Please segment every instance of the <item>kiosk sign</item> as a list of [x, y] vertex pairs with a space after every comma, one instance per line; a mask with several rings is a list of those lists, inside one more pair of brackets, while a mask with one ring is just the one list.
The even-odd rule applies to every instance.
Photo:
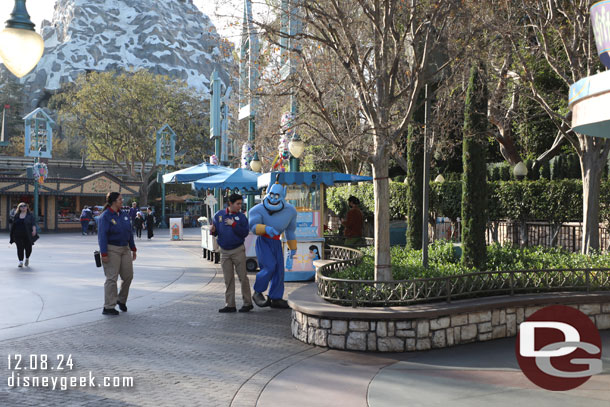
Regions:
[[601, 61], [609, 70], [610, 68], [610, 0], [603, 0], [605, 1], [600, 1], [592, 5], [590, 9], [591, 22], [598, 52]]

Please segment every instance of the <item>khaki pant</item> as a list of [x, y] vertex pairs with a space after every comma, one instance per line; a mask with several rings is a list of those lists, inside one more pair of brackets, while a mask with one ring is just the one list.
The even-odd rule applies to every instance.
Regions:
[[[132, 253], [129, 246], [117, 246], [108, 244], [108, 255], [109, 261], [103, 264], [104, 271], [106, 278], [104, 286], [105, 301], [104, 308], [109, 309], [113, 309], [116, 305], [118, 301], [124, 304], [127, 302], [129, 288], [133, 278], [133, 272]], [[120, 275], [122, 282], [120, 291], [117, 297], [117, 280]]]
[[226, 289], [225, 294], [225, 298], [226, 306], [232, 307], [236, 307], [235, 302], [235, 273], [237, 273], [241, 286], [243, 305], [247, 306], [252, 305], [252, 295], [246, 268], [246, 260], [245, 247], [242, 243], [242, 245], [232, 250], [225, 250], [220, 247], [220, 261], [223, 272]]

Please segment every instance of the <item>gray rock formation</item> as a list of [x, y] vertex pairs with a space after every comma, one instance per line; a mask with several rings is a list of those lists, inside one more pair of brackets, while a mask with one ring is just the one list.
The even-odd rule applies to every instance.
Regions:
[[28, 101], [26, 109], [43, 105], [50, 95], [59, 90], [63, 83], [72, 81], [83, 72], [115, 70], [142, 69], [184, 80], [190, 86], [201, 92], [203, 97], [209, 97], [209, 79], [213, 70], [217, 68], [224, 83], [229, 83], [229, 72], [233, 71], [232, 43], [220, 37], [211, 21], [189, 0], [57, 0], [52, 21], [42, 21], [42, 33], [45, 43], [45, 52], [37, 67], [23, 79]]

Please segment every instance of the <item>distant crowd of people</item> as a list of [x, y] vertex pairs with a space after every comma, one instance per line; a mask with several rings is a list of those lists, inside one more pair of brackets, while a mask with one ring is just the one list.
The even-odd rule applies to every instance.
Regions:
[[[137, 202], [133, 202], [132, 206], [129, 210], [129, 218], [132, 228], [132, 232], [136, 233], [137, 238], [141, 238], [142, 230], [147, 230], [147, 236], [150, 241], [154, 235], [154, 230], [156, 222], [156, 218], [151, 207], [147, 207], [143, 213], [137, 206]], [[90, 233], [98, 234], [98, 222], [101, 212], [96, 210], [97, 213], [94, 212], [95, 207], [84, 206], [80, 215], [80, 219], [82, 230], [82, 235], [87, 235]]]
[[[250, 222], [242, 210], [242, 196], [236, 193], [229, 197], [227, 207], [214, 214], [210, 232], [217, 237], [221, 255], [221, 263], [226, 287], [225, 296], [225, 306], [218, 312], [229, 313], [237, 311], [235, 297], [235, 273], [239, 279], [243, 304], [238, 312], [248, 312], [253, 309], [253, 302], [262, 307], [288, 308], [287, 302], [282, 299], [284, 272], [283, 253], [279, 238], [284, 229], [293, 236], [296, 225], [296, 209], [284, 202], [286, 191], [278, 186], [278, 190], [271, 189], [264, 201], [252, 208]], [[149, 240], [153, 238], [156, 218], [151, 206], [142, 212], [135, 201], [129, 210], [123, 210], [123, 198], [119, 192], [107, 193], [105, 207], [97, 214], [93, 211], [98, 209], [85, 206], [80, 215], [82, 234], [87, 235], [92, 227], [98, 236], [99, 256], [106, 278], [104, 286], [104, 306], [102, 311], [103, 315], [118, 315], [117, 306], [126, 313], [129, 290], [133, 277], [133, 263], [138, 255], [133, 235], [140, 239], [145, 228]], [[36, 222], [26, 203], [22, 202], [10, 212], [10, 244], [15, 243], [17, 247], [18, 267], [29, 267], [33, 244], [38, 238]], [[342, 222], [345, 228], [345, 245], [358, 245], [362, 240], [363, 218], [358, 198], [350, 196], [347, 202], [350, 208]], [[257, 275], [253, 294], [247, 277], [244, 241], [249, 232], [257, 234], [256, 250], [261, 270]], [[292, 237], [290, 251], [290, 261], [296, 252], [296, 240]], [[284, 220], [280, 216], [271, 217], [277, 213], [284, 212], [289, 209]], [[319, 257], [316, 246], [311, 246], [309, 252]], [[122, 280], [120, 291], [117, 283], [119, 276]], [[261, 294], [269, 288], [267, 299]]]

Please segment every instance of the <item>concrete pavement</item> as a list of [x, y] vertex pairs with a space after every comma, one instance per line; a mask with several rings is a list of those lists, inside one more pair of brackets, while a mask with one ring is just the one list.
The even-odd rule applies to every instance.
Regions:
[[[219, 267], [201, 259], [197, 230], [186, 230], [185, 242], [170, 242], [164, 231], [158, 231], [156, 240], [138, 242], [138, 255], [128, 312], [116, 317], [101, 316], [104, 274], [93, 265], [92, 252], [95, 248], [95, 238], [76, 235], [43, 235], [35, 247], [30, 270], [17, 270], [14, 249], [0, 248], [0, 303], [2, 311], [0, 322], [0, 406], [314, 406], [396, 406], [477, 405], [513, 406], [517, 403], [542, 406], [608, 405], [610, 400], [610, 361], [607, 355], [610, 348], [610, 331], [603, 332], [605, 371], [578, 389], [561, 394], [537, 389], [519, 372], [514, 355], [514, 338], [441, 350], [408, 354], [380, 354], [332, 351], [308, 346], [293, 339], [290, 333], [290, 310], [257, 309], [247, 314], [218, 314], [217, 309], [223, 306], [224, 285]], [[60, 379], [72, 376], [132, 377], [135, 385], [127, 387], [71, 387], [66, 390], [31, 387], [8, 387], [8, 378], [13, 374]], [[53, 362], [48, 367], [57, 367], [57, 355], [71, 355], [74, 362], [73, 370], [15, 370], [14, 359], [20, 353], [27, 368], [31, 356], [37, 360], [45, 353]], [[295, 283], [286, 285], [289, 292], [301, 285]], [[14, 367], [7, 369], [10, 356]]]

